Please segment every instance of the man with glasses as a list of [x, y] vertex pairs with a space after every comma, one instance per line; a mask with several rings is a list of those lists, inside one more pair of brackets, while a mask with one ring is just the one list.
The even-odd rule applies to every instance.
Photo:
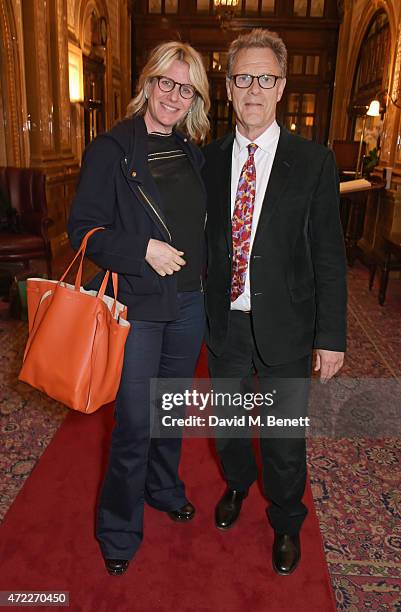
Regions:
[[[210, 372], [213, 378], [234, 378], [244, 382], [258, 375], [259, 391], [271, 393], [273, 382], [279, 396], [269, 410], [275, 416], [305, 417], [307, 413], [307, 390], [314, 349], [316, 353], [315, 369], [323, 382], [331, 378], [343, 365], [346, 333], [346, 264], [339, 212], [338, 179], [333, 153], [323, 146], [290, 133], [276, 122], [276, 106], [282, 97], [286, 82], [287, 51], [283, 41], [274, 33], [256, 28], [233, 41], [228, 52], [227, 96], [233, 104], [236, 117], [236, 132], [205, 147], [204, 177], [208, 194], [208, 271], [206, 297]], [[267, 428], [260, 427], [260, 446], [263, 469], [264, 492], [270, 503], [266, 513], [274, 530], [273, 569], [281, 575], [291, 574], [297, 567], [301, 554], [299, 532], [308, 511], [302, 502], [306, 480], [306, 452], [304, 431], [294, 435], [283, 430], [281, 434], [266, 436]], [[229, 529], [239, 517], [242, 504], [258, 475], [250, 437], [244, 438], [235, 430], [230, 437], [217, 437], [216, 443], [227, 487], [216, 508], [215, 525], [222, 530]]]

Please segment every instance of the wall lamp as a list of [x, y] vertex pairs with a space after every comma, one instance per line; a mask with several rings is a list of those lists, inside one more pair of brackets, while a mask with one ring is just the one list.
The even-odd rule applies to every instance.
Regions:
[[360, 178], [362, 175], [363, 164], [362, 155], [363, 145], [365, 133], [366, 122], [367, 116], [371, 116], [375, 117], [380, 116], [380, 104], [379, 100], [372, 100], [363, 117], [363, 120], [361, 134], [358, 152], [357, 164], [356, 167], [355, 178]]
[[388, 104], [388, 99], [396, 108], [401, 109], [401, 105], [399, 102], [401, 100], [399, 94], [396, 99], [393, 99], [388, 90], [380, 90], [375, 96], [375, 98], [371, 101], [369, 109], [372, 107], [378, 114], [372, 116], [377, 116], [380, 114], [380, 110], [381, 106], [380, 97], [384, 94], [383, 98], [385, 99], [384, 106], [384, 111]]
[[83, 67], [82, 50], [75, 45], [69, 42], [68, 45], [68, 56], [69, 78], [69, 95], [71, 103], [76, 103], [83, 102], [84, 98], [83, 83]]

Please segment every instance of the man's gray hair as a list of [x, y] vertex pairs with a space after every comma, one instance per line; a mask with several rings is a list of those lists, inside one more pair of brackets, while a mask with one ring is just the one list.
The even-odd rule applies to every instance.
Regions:
[[268, 48], [272, 50], [275, 55], [281, 71], [281, 77], [285, 78], [287, 69], [287, 50], [283, 40], [279, 37], [277, 33], [261, 28], [255, 28], [248, 33], [242, 34], [235, 39], [230, 45], [228, 52], [227, 63], [227, 76], [232, 76], [232, 70], [237, 54], [242, 50], [253, 48]]

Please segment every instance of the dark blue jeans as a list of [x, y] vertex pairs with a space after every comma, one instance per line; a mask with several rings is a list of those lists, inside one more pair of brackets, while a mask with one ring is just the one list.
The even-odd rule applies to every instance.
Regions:
[[122, 376], [116, 402], [115, 418], [109, 462], [102, 489], [99, 503], [96, 533], [104, 558], [131, 559], [140, 545], [143, 537], [144, 502], [162, 511], [176, 510], [187, 503], [184, 485], [178, 475], [181, 446], [181, 439], [150, 438], [150, 378], [192, 378], [204, 336], [205, 322], [203, 294], [199, 291], [179, 293], [180, 317], [174, 321], [164, 322], [141, 321], [131, 320], [131, 329], [126, 343]]

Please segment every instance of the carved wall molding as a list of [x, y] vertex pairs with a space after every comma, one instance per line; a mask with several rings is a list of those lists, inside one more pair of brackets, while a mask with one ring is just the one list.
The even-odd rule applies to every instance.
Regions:
[[26, 75], [26, 89], [29, 118], [29, 131], [31, 151], [31, 165], [43, 165], [45, 161], [55, 157], [53, 114], [53, 86], [50, 59], [50, 36], [49, 5], [43, 0], [33, 0], [32, 2], [22, 3], [23, 19], [25, 25], [24, 30], [24, 48]]
[[57, 86], [59, 98], [59, 123], [58, 127], [60, 138], [60, 146], [61, 152], [71, 153], [71, 112], [69, 95], [68, 72], [68, 39], [67, 30], [66, 7], [65, 0], [57, 0], [55, 9], [56, 13], [55, 16], [57, 36], [57, 53], [58, 57], [57, 74]]
[[17, 31], [16, 21], [12, 4], [9, 0], [0, 0], [0, 38], [2, 42], [2, 59], [1, 63], [3, 74], [3, 82], [5, 86], [4, 97], [4, 112], [7, 119], [5, 126], [6, 157], [8, 165], [25, 166], [27, 161], [28, 152], [24, 136], [24, 99], [22, 87], [23, 73], [21, 69], [19, 50], [19, 42]]

